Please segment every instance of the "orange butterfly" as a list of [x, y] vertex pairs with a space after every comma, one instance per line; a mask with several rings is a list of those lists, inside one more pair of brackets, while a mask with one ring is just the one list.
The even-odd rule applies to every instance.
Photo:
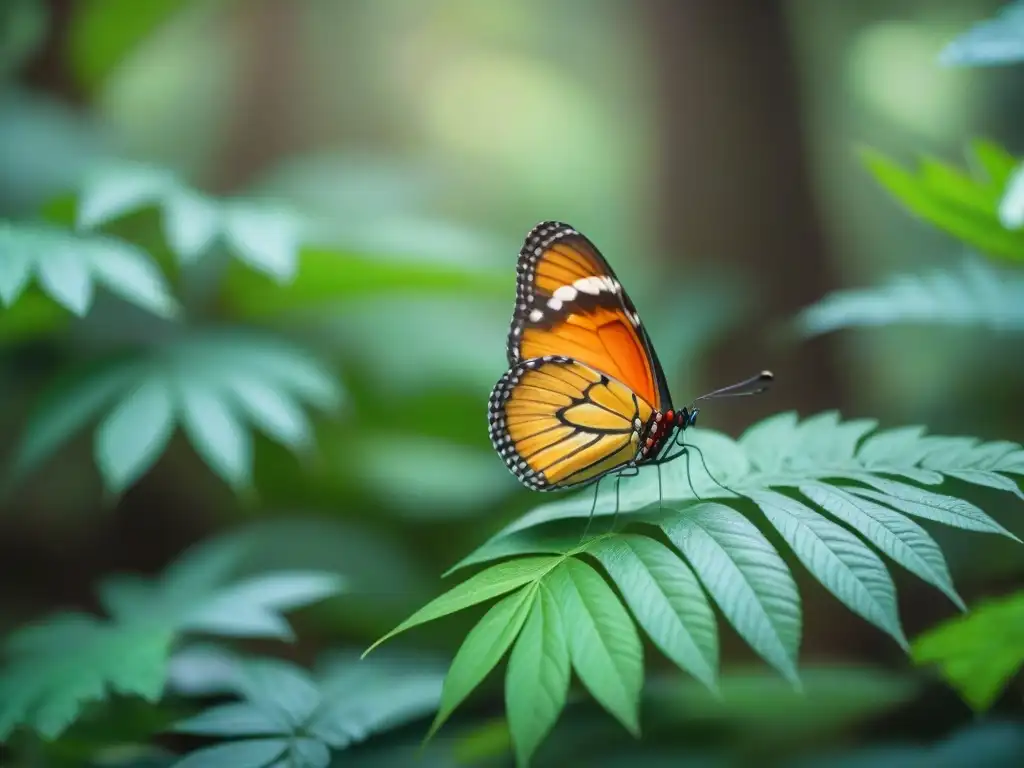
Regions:
[[[640, 465], [664, 463], [687, 452], [681, 441], [682, 431], [696, 422], [697, 407], [674, 409], [665, 377], [650, 339], [629, 296], [600, 252], [584, 235], [564, 222], [541, 222], [528, 233], [520, 253], [517, 268], [517, 300], [506, 347], [510, 369], [496, 384], [489, 399], [488, 415], [490, 440], [512, 473], [527, 487], [543, 492], [588, 484], [610, 473], [637, 472]], [[766, 389], [773, 375], [766, 370], [755, 377], [697, 398], [756, 394]], [[664, 450], [674, 442], [682, 448], [676, 453]]]

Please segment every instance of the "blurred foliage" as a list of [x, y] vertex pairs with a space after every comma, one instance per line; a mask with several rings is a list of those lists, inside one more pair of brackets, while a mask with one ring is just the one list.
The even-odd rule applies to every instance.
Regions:
[[1024, 661], [1024, 591], [1003, 598], [986, 601], [969, 614], [944, 623], [921, 636], [914, 642], [913, 657], [918, 663], [937, 665], [943, 675], [962, 695], [971, 706], [979, 710], [989, 709], [1006, 684], [1020, 669]]
[[1024, 4], [1018, 0], [1009, 1], [993, 18], [978, 23], [949, 43], [940, 54], [940, 61], [944, 64], [952, 66], [987, 66], [1013, 64], [1024, 60]]
[[[656, 197], [688, 190], [654, 181], [671, 159], [659, 137], [663, 113], [646, 13], [620, 3], [493, 6], [445, 0], [435, 6], [182, 0], [8, 0], [0, 10], [0, 342], [6, 481], [0, 520], [4, 570], [0, 625], [8, 634], [0, 667], [0, 762], [20, 768], [168, 768], [173, 765], [375, 766], [642, 765], [943, 765], [1019, 765], [1024, 729], [996, 718], [956, 732], [965, 715], [926, 686], [921, 670], [887, 671], [872, 646], [856, 647], [859, 616], [903, 644], [926, 622], [971, 604], [997, 573], [1020, 576], [1015, 519], [1020, 457], [1020, 438], [1013, 355], [997, 356], [981, 342], [918, 344], [884, 333], [866, 347], [831, 348], [911, 381], [912, 411], [890, 380], [872, 381], [865, 365], [845, 366], [852, 398], [842, 412], [871, 412], [869, 395], [904, 421], [961, 421], [967, 438], [935, 437], [916, 427], [874, 432], [875, 421], [781, 415], [756, 424], [736, 443], [713, 431], [688, 432], [708, 462], [664, 466], [661, 503], [653, 473], [600, 488], [593, 539], [578, 535], [592, 502], [586, 493], [534, 508], [493, 454], [484, 429], [485, 395], [503, 368], [517, 242], [530, 223], [551, 215], [579, 223], [601, 243], [635, 298], [680, 402], [690, 399], [716, 344], [766, 298], [744, 269], [718, 270], [714, 240], [690, 255], [664, 252], [651, 210]], [[841, 167], [819, 190], [841, 274], [935, 255], [943, 233], [1007, 266], [974, 259], [868, 291], [839, 293], [803, 315], [819, 332], [861, 323], [934, 322], [1017, 328], [1024, 179], [1017, 154], [992, 141], [971, 142], [967, 172], [933, 158], [1014, 111], [1014, 88], [978, 88], [939, 77], [937, 45], [992, 9], [975, 0], [956, 10], [929, 4], [898, 14], [861, 4], [788, 3], [796, 45], [823, 47], [799, 75], [824, 79], [807, 88], [812, 146], [870, 142], [888, 149], [863, 155], [879, 183], [934, 230], [910, 228]], [[918, 637], [912, 651], [980, 710], [989, 707], [1020, 660], [1013, 595]], [[952, 41], [938, 59], [959, 67], [1019, 59], [1019, 2]], [[427, 603], [399, 629], [498, 597], [485, 615], [421, 627], [402, 652], [351, 653]], [[489, 565], [435, 600], [435, 573], [452, 563]], [[738, 667], [738, 638], [783, 674]], [[914, 171], [888, 160], [892, 145], [929, 153]], [[830, 625], [850, 641], [841, 648], [800, 642]], [[958, 393], [936, 372], [940, 355], [971, 384]], [[1002, 536], [949, 537], [910, 519]], [[492, 672], [507, 652], [503, 714]], [[828, 614], [817, 581], [851, 610]], [[879, 552], [922, 582], [893, 580]], [[686, 180], [712, 196], [719, 179]], [[846, 666], [847, 653], [870, 656], [870, 666]], [[813, 98], [840, 99], [818, 113]], [[717, 479], [747, 496], [724, 495]]]

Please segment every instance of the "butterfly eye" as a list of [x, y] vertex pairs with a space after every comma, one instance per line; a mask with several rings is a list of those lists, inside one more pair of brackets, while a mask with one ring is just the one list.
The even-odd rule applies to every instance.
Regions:
[[689, 414], [687, 420], [687, 426], [693, 426], [696, 422], [699, 409], [693, 409]]

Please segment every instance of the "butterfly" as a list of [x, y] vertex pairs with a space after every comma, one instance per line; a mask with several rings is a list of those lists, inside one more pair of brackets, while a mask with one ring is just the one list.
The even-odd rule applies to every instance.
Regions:
[[[630, 297], [597, 247], [574, 227], [554, 220], [538, 223], [526, 236], [517, 263], [516, 303], [507, 340], [508, 370], [493, 387], [488, 404], [489, 436], [494, 447], [510, 471], [525, 486], [535, 491], [551, 491], [583, 486], [610, 474], [638, 473], [640, 466], [667, 462], [688, 451], [681, 441], [683, 431], [697, 422], [697, 406], [674, 408], [665, 375], [649, 336]], [[774, 377], [765, 370], [753, 377], [696, 399], [763, 393]]]

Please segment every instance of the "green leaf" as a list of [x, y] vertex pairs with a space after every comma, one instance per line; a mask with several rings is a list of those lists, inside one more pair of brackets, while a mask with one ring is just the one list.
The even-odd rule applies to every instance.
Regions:
[[998, 208], [1003, 194], [1003, 186], [990, 179], [972, 179], [933, 159], [926, 159], [916, 174], [906, 170], [876, 151], [868, 150], [861, 153], [864, 163], [877, 180], [912, 213], [956, 238], [988, 255], [1019, 262], [1024, 256], [1024, 232], [1012, 231], [1005, 228], [999, 218]]
[[704, 585], [738, 633], [763, 657], [793, 683], [798, 681], [795, 662], [801, 634], [801, 620], [799, 596], [788, 567], [771, 545], [752, 523], [730, 507], [715, 503], [705, 503], [688, 509], [685, 514], [662, 527], [668, 537], [689, 561]]
[[279, 613], [314, 603], [339, 593], [343, 583], [340, 577], [331, 574], [278, 572], [250, 579], [222, 590], [218, 594], [195, 606], [182, 621], [182, 629], [235, 637], [274, 637], [289, 640], [294, 638], [290, 626]]
[[641, 642], [631, 618], [603, 578], [590, 566], [575, 558], [568, 558], [550, 573], [546, 580], [557, 602], [568, 640], [571, 661], [581, 680], [598, 702], [637, 738], [640, 733], [638, 709], [643, 676], [643, 656]]
[[359, 659], [355, 654], [330, 654], [320, 664], [320, 687], [325, 701], [307, 727], [308, 732], [337, 750], [368, 738], [372, 734], [422, 718], [437, 709], [445, 677], [444, 667], [429, 660], [406, 656], [391, 657], [385, 652], [379, 652], [369, 659]]
[[493, 566], [473, 576], [429, 603], [373, 644], [364, 652], [364, 656], [385, 641], [410, 628], [444, 616], [506, 593], [518, 587], [541, 578], [563, 560], [559, 556], [545, 557], [531, 557], [510, 561]]
[[225, 238], [238, 255], [239, 259], [254, 268], [269, 275], [280, 283], [290, 282], [296, 274], [301, 233], [298, 220], [289, 214], [271, 209], [262, 209], [251, 206], [236, 204], [226, 207], [223, 223]]
[[851, 487], [848, 490], [856, 495], [891, 506], [909, 515], [926, 519], [967, 530], [1001, 534], [1019, 541], [1016, 537], [989, 517], [978, 507], [964, 500], [932, 492], [912, 486], [880, 478], [870, 477], [870, 483], [876, 490]]
[[498, 662], [514, 641], [527, 618], [537, 595], [538, 584], [530, 584], [509, 595], [493, 606], [467, 636], [456, 655], [444, 683], [439, 710], [428, 732], [427, 739], [431, 738], [457, 707], [480, 683]]
[[338, 386], [317, 360], [301, 350], [275, 339], [251, 335], [208, 332], [191, 336], [146, 351], [137, 358], [115, 360], [76, 378], [47, 397], [29, 424], [16, 455], [12, 474], [20, 475], [35, 467], [112, 401], [121, 400], [103, 422], [96, 436], [96, 456], [107, 487], [119, 493], [132, 484], [157, 460], [166, 447], [173, 427], [180, 424], [199, 454], [216, 473], [238, 489], [251, 483], [253, 447], [249, 424], [254, 424], [293, 450], [308, 450], [313, 431], [298, 401], [326, 410], [337, 406], [341, 396]]
[[177, 383], [178, 395], [180, 399], [182, 426], [197, 451], [217, 474], [234, 487], [250, 486], [253, 455], [251, 434], [237, 416], [230, 403], [206, 382], [195, 379], [180, 378]]
[[[163, 694], [170, 648], [180, 634], [191, 632], [256, 637], [290, 636], [290, 629], [277, 612], [312, 603], [337, 592], [341, 587], [335, 575], [286, 573], [266, 575], [234, 587], [223, 584], [238, 553], [237, 548], [223, 547], [188, 551], [155, 582], [140, 578], [109, 580], [102, 586], [101, 599], [115, 619], [106, 623], [88, 615], [62, 613], [18, 631], [6, 640], [4, 665], [0, 672], [0, 741], [4, 741], [17, 725], [26, 725], [50, 740], [60, 735], [78, 715], [83, 703], [105, 699], [110, 691], [156, 701]], [[297, 689], [279, 674], [270, 686], [263, 686], [275, 703], [269, 708], [288, 706], [287, 716], [299, 709]], [[267, 617], [262, 631], [251, 623], [243, 633], [236, 628], [255, 614]], [[242, 679], [247, 686], [257, 678]]]
[[819, 582], [853, 611], [888, 633], [903, 647], [909, 647], [900, 625], [894, 584], [882, 560], [856, 536], [798, 501], [776, 492], [756, 492], [750, 496], [791, 547], [797, 557]]
[[1014, 676], [1024, 663], [1024, 592], [1018, 592], [1005, 597], [987, 601], [970, 613], [944, 623], [917, 638], [913, 644], [912, 657], [917, 664], [937, 666], [945, 678], [976, 711], [985, 711], [992, 705], [1010, 678]]
[[802, 311], [797, 318], [797, 325], [805, 336], [814, 336], [845, 328], [885, 326], [903, 324], [949, 326], [978, 326], [993, 330], [1018, 332], [1024, 330], [1024, 276], [1018, 271], [1004, 270], [975, 258], [968, 258], [955, 268], [935, 269], [920, 275], [899, 275], [876, 287], [835, 292]]
[[221, 201], [204, 195], [190, 188], [169, 171], [141, 164], [123, 163], [95, 169], [82, 186], [77, 209], [77, 226], [86, 229], [95, 229], [139, 210], [156, 206], [161, 210], [165, 240], [182, 265], [192, 263], [211, 250], [215, 243], [222, 240], [237, 259], [251, 268], [270, 276], [278, 284], [288, 283], [295, 275], [304, 222], [292, 211], [255, 200]]
[[234, 768], [264, 768], [276, 760], [289, 749], [289, 741], [285, 739], [253, 739], [222, 744], [201, 749], [191, 753], [173, 764], [170, 768], [223, 768], [230, 765]]
[[938, 546], [925, 530], [906, 517], [887, 507], [850, 494], [837, 487], [817, 482], [800, 484], [799, 491], [810, 500], [860, 533], [883, 552], [912, 573], [941, 590], [963, 611], [966, 607], [955, 589], [944, 557]]
[[75, 315], [84, 316], [91, 307], [97, 281], [127, 301], [159, 316], [169, 318], [177, 314], [179, 306], [170, 293], [165, 279], [148, 254], [130, 243], [104, 236], [77, 234], [52, 227], [16, 224], [0, 221], [0, 250], [6, 263], [0, 270], [0, 302], [9, 307], [17, 301], [28, 284], [31, 273], [35, 271], [41, 289], [55, 301]]
[[229, 703], [212, 708], [176, 724], [173, 729], [180, 733], [205, 736], [259, 736], [288, 734], [291, 730], [291, 724], [275, 712], [267, 712], [249, 703]]
[[167, 446], [174, 428], [174, 408], [173, 393], [165, 381], [155, 378], [143, 382], [141, 386], [128, 393], [101, 424], [96, 433], [96, 459], [108, 487], [118, 493], [132, 484], [151, 467]]
[[939, 61], [946, 66], [986, 66], [1011, 64], [1024, 60], [1024, 2], [1017, 0], [1006, 4], [993, 18], [978, 23], [946, 45], [939, 55]]
[[718, 664], [718, 637], [714, 614], [694, 573], [677, 555], [653, 539], [638, 535], [624, 535], [601, 540], [587, 550], [598, 559], [618, 587], [624, 599], [639, 623], [663, 653], [710, 688], [715, 690]]
[[571, 675], [567, 630], [561, 616], [557, 602], [545, 583], [541, 582], [527, 619], [510, 655], [506, 679], [506, 711], [519, 766], [527, 766], [536, 749], [551, 730], [565, 706]]
[[[270, 733], [287, 737], [288, 751], [276, 765], [306, 768], [321, 768], [330, 761], [330, 749], [344, 749], [379, 731], [396, 728], [424, 716], [437, 708], [444, 676], [442, 666], [425, 658], [379, 654], [371, 660], [361, 661], [354, 653], [334, 652], [321, 661], [314, 676], [289, 663], [271, 659], [238, 657], [220, 650], [209, 652], [193, 647], [177, 654], [178, 690], [183, 693], [237, 695], [242, 701], [218, 706], [176, 725], [175, 731], [205, 735], [242, 736]], [[180, 684], [186, 678], [200, 676], [215, 683], [202, 689]]]

